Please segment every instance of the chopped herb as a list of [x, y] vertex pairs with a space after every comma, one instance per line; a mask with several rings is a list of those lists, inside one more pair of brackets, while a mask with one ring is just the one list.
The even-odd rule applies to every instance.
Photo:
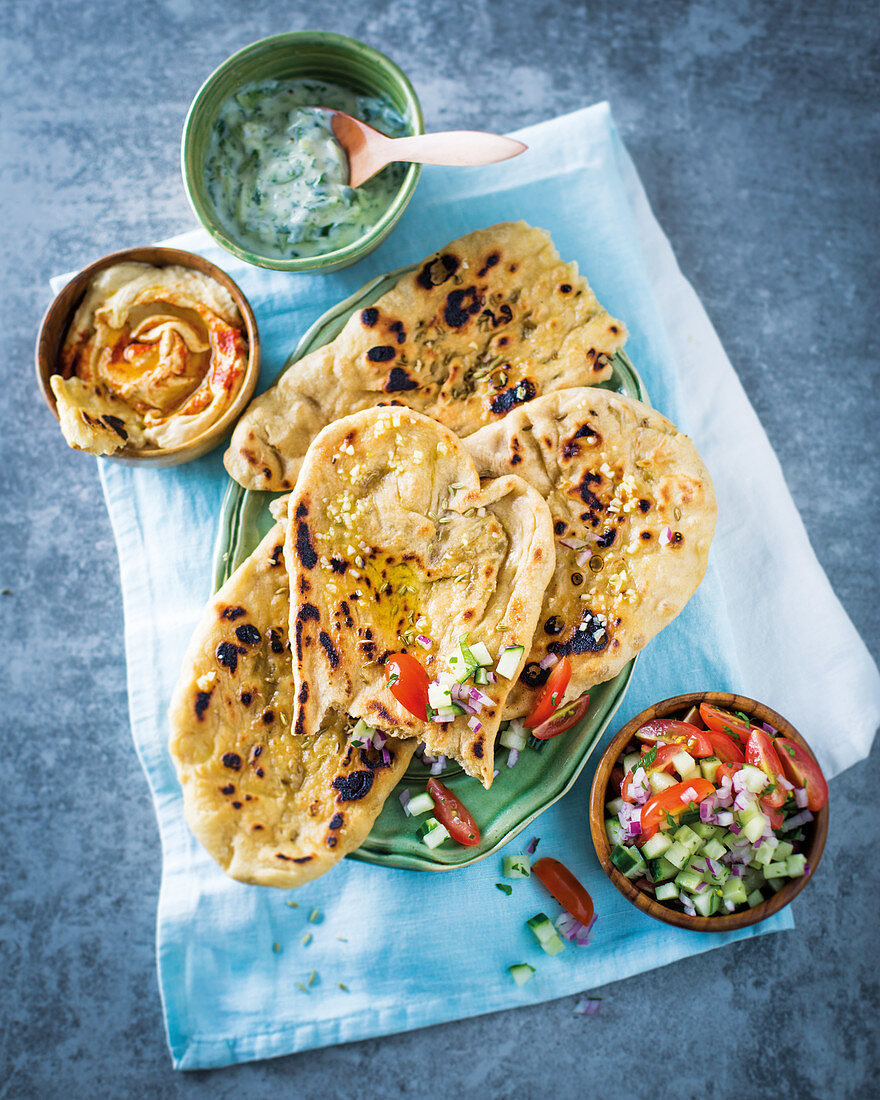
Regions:
[[738, 742], [742, 743], [742, 738], [739, 732], [732, 728], [726, 725], [723, 725], [723, 731], [727, 733], [731, 738]]
[[509, 884], [501, 883], [496, 883], [496, 888], [508, 896], [512, 894], [512, 888]]
[[318, 976], [316, 971], [314, 970], [310, 973], [307, 984], [310, 988], [314, 984]]
[[337, 940], [341, 942], [348, 942], [347, 938], [343, 936], [336, 936]]
[[321, 916], [320, 912], [316, 907], [310, 914], [308, 918], [309, 922], [314, 923], [318, 922]]
[[658, 749], [656, 743], [653, 748], [640, 759], [639, 766], [644, 768], [653, 764], [657, 757]]
[[665, 814], [668, 827], [673, 828], [676, 826], [676, 822], [672, 815], [666, 810]]
[[280, 953], [282, 949], [280, 943], [276, 942], [274, 943], [273, 944], [273, 952], [276, 953]]
[[741, 711], [734, 711], [733, 713], [744, 721], [750, 726], [751, 724], [751, 720], [748, 715]]
[[309, 993], [307, 987], [301, 982], [298, 981], [294, 983], [298, 989], [305, 993]]
[[9, 587], [5, 587], [0, 590], [0, 595], [7, 596], [12, 595], [12, 591]]
[[298, 908], [299, 906], [298, 902], [288, 900], [286, 903], [288, 907], [294, 908]]
[[344, 983], [340, 982], [338, 985], [339, 989], [345, 992], [349, 992], [349, 990], [348, 986]]
[[796, 753], [794, 749], [790, 746], [786, 744], [782, 746], [785, 750], [791, 757], [796, 758]]
[[764, 796], [773, 793], [777, 787], [777, 783], [770, 783], [765, 787], [761, 793], [763, 797]]
[[300, 942], [303, 946], [307, 946], [311, 941], [313, 937], [311, 932], [307, 932], [302, 938]]

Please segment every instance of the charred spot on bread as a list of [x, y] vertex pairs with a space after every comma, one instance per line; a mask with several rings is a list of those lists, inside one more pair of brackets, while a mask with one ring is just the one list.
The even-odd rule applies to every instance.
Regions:
[[449, 327], [458, 329], [466, 325], [472, 316], [479, 312], [482, 304], [482, 298], [475, 285], [466, 288], [453, 290], [447, 296], [443, 315], [446, 323]]
[[260, 632], [257, 627], [250, 624], [245, 624], [234, 629], [237, 639], [245, 645], [253, 647], [259, 645], [262, 639]]
[[429, 290], [447, 281], [457, 270], [459, 266], [459, 261], [454, 255], [446, 253], [435, 256], [426, 262], [416, 278], [416, 283], [424, 289]]
[[526, 378], [521, 380], [514, 386], [497, 394], [492, 400], [490, 404], [491, 411], [496, 415], [503, 416], [518, 405], [526, 403], [534, 399], [537, 393], [537, 388], [531, 379]]
[[200, 721], [204, 721], [204, 714], [210, 703], [211, 695], [211, 691], [200, 691], [196, 693], [194, 708], [197, 719]]
[[223, 754], [221, 759], [224, 766], [232, 770], [237, 771], [241, 769], [242, 763], [241, 757], [236, 753], [232, 752], [228, 752]]
[[221, 619], [232, 622], [241, 617], [246, 615], [247, 613], [245, 608], [240, 606], [227, 606], [220, 614]]
[[347, 774], [335, 777], [331, 784], [337, 792], [336, 802], [359, 801], [368, 795], [372, 787], [374, 778], [372, 770], [359, 770]]
[[395, 366], [391, 370], [385, 384], [384, 388], [386, 392], [397, 392], [413, 390], [418, 387], [418, 383], [410, 377], [403, 368]]
[[308, 524], [301, 519], [297, 522], [296, 549], [300, 561], [304, 568], [308, 569], [312, 569], [318, 564], [318, 556], [311, 542], [311, 534]]
[[216, 650], [216, 659], [234, 675], [237, 670], [239, 654], [246, 652], [244, 648], [236, 645], [228, 641], [224, 641], [219, 644]]
[[361, 311], [361, 321], [364, 326], [370, 328], [375, 326], [379, 318], [379, 311], [374, 307], [368, 307]]

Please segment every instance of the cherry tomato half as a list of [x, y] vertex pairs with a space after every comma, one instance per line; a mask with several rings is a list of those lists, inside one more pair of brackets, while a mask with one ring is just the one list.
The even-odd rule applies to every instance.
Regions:
[[761, 799], [761, 808], [763, 813], [768, 817], [771, 828], [776, 829], [780, 829], [785, 820], [781, 809], [772, 806], [767, 803], [766, 799]]
[[397, 653], [388, 658], [385, 667], [386, 680], [391, 680], [396, 673], [396, 677], [390, 684], [390, 689], [396, 700], [408, 711], [422, 721], [427, 721], [429, 677], [423, 667], [417, 659], [407, 653]]
[[[643, 806], [640, 817], [641, 832], [637, 839], [637, 844], [642, 844], [655, 834], [664, 822], [667, 814], [676, 817], [687, 809], [691, 801], [699, 803], [715, 792], [715, 786], [708, 780], [700, 776], [681, 782], [651, 797]], [[687, 802], [682, 802], [682, 795], [690, 789], [695, 793]]]
[[720, 789], [724, 776], [730, 779], [732, 784], [733, 776], [741, 769], [742, 764], [735, 762], [729, 763], [721, 763], [716, 771], [715, 777], [715, 781]]
[[711, 744], [706, 733], [697, 727], [675, 719], [655, 719], [639, 729], [635, 735], [641, 741], [684, 744], [690, 754], [695, 757], [711, 756], [713, 752]]
[[806, 788], [808, 800], [807, 807], [814, 812], [823, 808], [828, 800], [828, 786], [820, 767], [809, 752], [791, 739], [777, 736], [773, 743], [786, 776], [795, 786]]
[[541, 725], [551, 717], [561, 701], [571, 678], [572, 669], [569, 657], [564, 657], [554, 665], [547, 681], [537, 698], [534, 708], [525, 720], [524, 725], [531, 730]]
[[594, 906], [591, 896], [576, 877], [559, 861], [550, 857], [541, 857], [532, 866], [532, 871], [542, 884], [560, 905], [573, 917], [582, 924], [588, 925], [594, 916]]
[[427, 789], [435, 804], [434, 815], [447, 829], [452, 839], [465, 846], [473, 846], [479, 844], [481, 838], [479, 829], [468, 810], [452, 792], [435, 778], [428, 780]]
[[[681, 744], [658, 744], [656, 746], [656, 756], [653, 763], [647, 766], [644, 770], [648, 777], [659, 771], [665, 771], [671, 768], [673, 758], [683, 750]], [[621, 785], [621, 797], [625, 802], [634, 803], [636, 800], [628, 795], [630, 785], [633, 780], [634, 772], [631, 768], [626, 774]], [[643, 755], [653, 750], [643, 745]]]
[[737, 742], [744, 744], [751, 730], [751, 723], [729, 711], [716, 707], [704, 702], [699, 706], [700, 716], [708, 729], [727, 734]]
[[548, 740], [570, 729], [582, 719], [588, 710], [590, 701], [589, 693], [585, 693], [578, 698], [560, 708], [546, 720], [532, 730], [532, 735], [539, 740]]
[[709, 729], [706, 734], [713, 748], [713, 754], [724, 763], [745, 763], [745, 758], [743, 752], [738, 743], [726, 733]]
[[764, 732], [753, 728], [746, 743], [745, 754], [748, 763], [762, 770], [770, 779], [773, 790], [761, 794], [761, 801], [771, 807], [780, 808], [787, 799], [787, 792], [780, 782], [784, 775], [779, 757], [768, 735]]

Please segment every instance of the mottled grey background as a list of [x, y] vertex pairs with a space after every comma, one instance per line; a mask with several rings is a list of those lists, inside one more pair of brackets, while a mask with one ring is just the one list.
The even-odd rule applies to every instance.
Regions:
[[0, 2], [0, 180], [4, 333], [0, 587], [7, 684], [2, 704], [5, 767], [0, 888], [0, 1097], [340, 1096], [627, 1097], [861, 1097], [878, 1094], [877, 778], [880, 753], [832, 783], [835, 810], [826, 857], [813, 886], [795, 907], [797, 930], [730, 947], [607, 987], [598, 1018], [575, 1018], [572, 998], [420, 1031], [212, 1073], [174, 1074], [165, 1049], [152, 942], [160, 859], [156, 823], [128, 730], [117, 564], [93, 462], [70, 454], [35, 389], [31, 363], [35, 330], [49, 299], [48, 278], [123, 246], [150, 242], [192, 226], [178, 171], [178, 138], [187, 106], [205, 76], [240, 45], [281, 30], [319, 28], [345, 32], [384, 48], [412, 74], [430, 126], [514, 128], [607, 97], [685, 272], [695, 284], [774, 443], [820, 559], [875, 656], [878, 652], [878, 473], [880, 232], [878, 228], [878, 14], [875, 0], [808, 2], [501, 2], [438, 0], [314, 0], [308, 4], [201, 0], [66, 2]]

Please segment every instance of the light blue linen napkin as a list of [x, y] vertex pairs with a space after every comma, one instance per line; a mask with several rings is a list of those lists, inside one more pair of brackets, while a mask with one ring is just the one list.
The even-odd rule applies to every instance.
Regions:
[[[566, 797], [542, 815], [528, 832], [541, 836], [539, 853], [560, 856], [592, 892], [598, 917], [592, 945], [544, 956], [523, 922], [537, 911], [558, 909], [533, 881], [517, 884], [509, 897], [498, 891], [500, 855], [463, 870], [437, 874], [393, 870], [347, 860], [333, 872], [291, 894], [244, 886], [227, 878], [194, 840], [183, 820], [181, 793], [167, 749], [166, 709], [187, 642], [210, 592], [211, 560], [226, 479], [219, 452], [187, 465], [159, 471], [100, 462], [101, 476], [120, 557], [132, 731], [156, 804], [164, 853], [157, 933], [160, 983], [173, 1065], [190, 1070], [250, 1060], [414, 1028], [583, 991], [742, 938], [793, 927], [790, 909], [744, 933], [702, 935], [677, 930], [642, 915], [611, 886], [597, 863], [588, 834], [587, 804], [592, 765]], [[269, 384], [311, 321], [375, 275], [416, 260], [465, 232], [503, 220], [523, 218], [550, 231], [563, 258], [577, 260], [604, 305], [631, 329], [627, 347], [654, 405], [694, 435], [718, 484], [722, 515], [717, 541], [735, 537], [739, 516], [766, 517], [773, 538], [772, 515], [792, 506], [771, 450], [696, 299], [679, 274], [604, 103], [521, 132], [531, 151], [516, 160], [484, 169], [426, 170], [413, 201], [388, 242], [358, 266], [321, 277], [270, 272], [243, 265], [213, 245], [201, 230], [174, 240], [176, 245], [204, 254], [229, 271], [248, 297], [258, 318], [263, 350], [262, 386]], [[682, 691], [708, 688], [749, 690], [762, 674], [737, 632], [736, 563], [716, 547], [706, 579], [683, 613], [643, 652], [626, 698], [607, 736], [646, 705]], [[775, 656], [779, 677], [837, 677], [850, 688], [861, 717], [844, 751], [829, 742], [823, 762], [835, 771], [867, 753], [880, 710], [880, 689], [875, 668], [832, 594], [797, 524], [779, 552], [787, 569], [761, 597], [772, 602], [794, 585], [827, 605], [824, 622], [848, 659], [832, 670], [817, 660], [805, 669], [795, 640]], [[724, 478], [725, 448], [739, 431], [747, 430], [766, 491], [762, 500], [745, 502], [734, 478]], [[506, 967], [525, 960], [538, 968], [534, 980], [516, 988]], [[755, 586], [754, 563], [767, 548], [758, 522], [746, 568]], [[731, 390], [716, 424], [711, 411], [713, 386]], [[681, 340], [703, 349], [698, 364]], [[673, 286], [681, 292], [658, 308]]]

